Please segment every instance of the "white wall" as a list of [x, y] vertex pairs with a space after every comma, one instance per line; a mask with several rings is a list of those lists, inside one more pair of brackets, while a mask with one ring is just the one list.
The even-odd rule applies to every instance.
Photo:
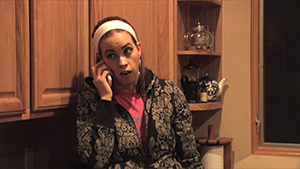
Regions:
[[225, 94], [223, 111], [222, 114], [222, 121], [220, 134], [226, 136], [234, 137], [233, 143], [233, 147], [235, 150], [239, 150], [235, 155], [235, 161], [238, 161], [248, 156], [251, 151], [251, 138], [250, 117], [251, 113], [250, 92], [250, 30], [251, 32], [250, 21], [251, 4], [250, 0], [224, 0], [223, 3], [223, 49], [223, 76], [228, 78], [227, 83], [229, 87]]
[[225, 93], [224, 104], [221, 115], [220, 136], [233, 137], [234, 165], [235, 169], [253, 168], [260, 169], [284, 169], [292, 169], [300, 168], [300, 157], [260, 156], [262, 155], [251, 155], [251, 128], [250, 117], [251, 113], [250, 68], [251, 40], [251, 0], [223, 0], [222, 12], [223, 12], [223, 59], [223, 76], [229, 79], [227, 82], [228, 88]]

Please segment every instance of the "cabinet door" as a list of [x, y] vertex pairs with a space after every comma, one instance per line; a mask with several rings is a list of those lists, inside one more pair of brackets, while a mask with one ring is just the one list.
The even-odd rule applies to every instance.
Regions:
[[23, 115], [25, 119], [29, 112], [29, 51], [29, 20], [28, 1], [0, 1], [0, 49], [1, 47], [0, 57], [0, 121], [6, 121], [4, 117], [10, 117], [8, 121], [12, 120], [11, 116], [15, 116], [13, 118], [21, 119], [22, 115]]
[[80, 85], [80, 81], [87, 71], [86, 70], [88, 63], [88, 22], [88, 1], [76, 0], [65, 0], [61, 1], [55, 0], [36, 0], [31, 2], [31, 25], [32, 73], [32, 90], [33, 94], [32, 105], [34, 111], [39, 110], [62, 108], [68, 106], [76, 96], [76, 94]]
[[[174, 60], [173, 53], [173, 24], [172, 20], [173, 16], [172, 9], [173, 11], [173, 1], [167, 0], [162, 1], [124, 0], [115, 0], [111, 1], [91, 1], [91, 21], [90, 28], [91, 32], [98, 21], [105, 17], [110, 16], [115, 16], [117, 15], [129, 21], [134, 27], [142, 47], [143, 59], [145, 66], [150, 68], [156, 72], [160, 77], [164, 78], [173, 79], [173, 64]], [[91, 56], [96, 56], [95, 53], [94, 47], [92, 45]], [[95, 62], [94, 59], [96, 57], [92, 57], [92, 64]]]

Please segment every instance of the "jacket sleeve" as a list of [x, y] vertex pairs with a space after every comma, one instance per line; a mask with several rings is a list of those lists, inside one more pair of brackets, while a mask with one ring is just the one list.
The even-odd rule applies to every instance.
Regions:
[[115, 137], [114, 120], [116, 103], [111, 101], [106, 101], [97, 99], [97, 95], [92, 92], [88, 90], [84, 90], [78, 94], [77, 103], [77, 127], [78, 149], [78, 153], [82, 161], [86, 164], [88, 168], [106, 168], [111, 162], [114, 146]]
[[174, 88], [174, 107], [175, 115], [173, 123], [174, 121], [174, 129], [176, 133], [177, 138], [176, 139], [176, 149], [178, 157], [177, 161], [178, 160], [184, 168], [190, 169], [191, 168], [204, 169], [199, 152], [197, 151], [194, 133], [193, 134], [192, 121], [192, 114], [190, 111], [188, 104], [184, 95], [182, 91], [176, 86]]

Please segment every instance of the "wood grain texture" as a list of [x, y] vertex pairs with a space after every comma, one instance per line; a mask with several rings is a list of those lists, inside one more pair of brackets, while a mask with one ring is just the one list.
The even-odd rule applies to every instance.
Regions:
[[29, 101], [29, 55], [29, 19], [28, 2], [24, 1], [0, 1], [0, 39], [1, 37], [0, 46], [1, 46], [0, 65], [0, 122], [8, 121], [11, 116], [15, 119], [22, 119], [22, 115], [26, 115], [30, 112], [28, 111], [30, 102]]
[[191, 111], [199, 111], [199, 110], [203, 111], [214, 110], [221, 109], [223, 104], [221, 101], [216, 101], [216, 102], [200, 103], [190, 103], [189, 106]]
[[[88, 6], [85, 1], [50, 1], [32, 1], [31, 6], [32, 11], [31, 15], [32, 23], [31, 27], [32, 39], [32, 46], [33, 80], [32, 84], [33, 94], [33, 110], [54, 109], [68, 106], [73, 98], [75, 98], [80, 82], [79, 81], [80, 74], [86, 74], [87, 66], [83, 66], [88, 63], [86, 58], [88, 58], [88, 44], [86, 39], [88, 36], [88, 23]], [[48, 17], [50, 13], [52, 17]]]
[[[109, 16], [119, 16], [129, 21], [134, 27], [137, 33], [138, 38], [141, 43], [142, 51], [142, 55], [145, 66], [152, 69], [159, 77], [171, 79], [172, 81], [173, 75], [173, 44], [171, 36], [173, 35], [171, 26], [173, 22], [172, 21], [173, 14], [169, 12], [172, 10], [173, 1], [169, 0], [163, 1], [147, 1], [125, 0], [115, 0], [113, 1], [91, 1], [91, 14], [90, 31], [93, 32], [93, 29], [97, 22], [103, 18]], [[96, 58], [96, 54], [95, 49], [93, 45], [93, 40], [94, 39], [90, 38], [91, 46], [91, 65], [95, 64]]]

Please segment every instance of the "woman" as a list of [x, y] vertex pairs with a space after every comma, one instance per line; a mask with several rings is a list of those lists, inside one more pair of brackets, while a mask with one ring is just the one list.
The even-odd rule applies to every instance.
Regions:
[[[98, 57], [100, 61], [91, 68], [92, 77], [85, 78], [84, 89], [79, 93], [77, 108], [78, 113], [77, 122], [78, 151], [81, 158], [87, 167], [96, 168], [203, 168], [200, 156], [196, 149], [195, 138], [193, 134], [192, 124], [192, 116], [187, 103], [183, 94], [175, 84], [168, 80], [159, 79], [154, 72], [149, 69], [144, 67], [141, 56], [142, 52], [141, 46], [134, 29], [125, 19], [118, 17], [107, 17], [102, 20], [95, 26], [93, 34], [94, 43], [98, 50]], [[112, 76], [112, 85], [110, 80]]]

